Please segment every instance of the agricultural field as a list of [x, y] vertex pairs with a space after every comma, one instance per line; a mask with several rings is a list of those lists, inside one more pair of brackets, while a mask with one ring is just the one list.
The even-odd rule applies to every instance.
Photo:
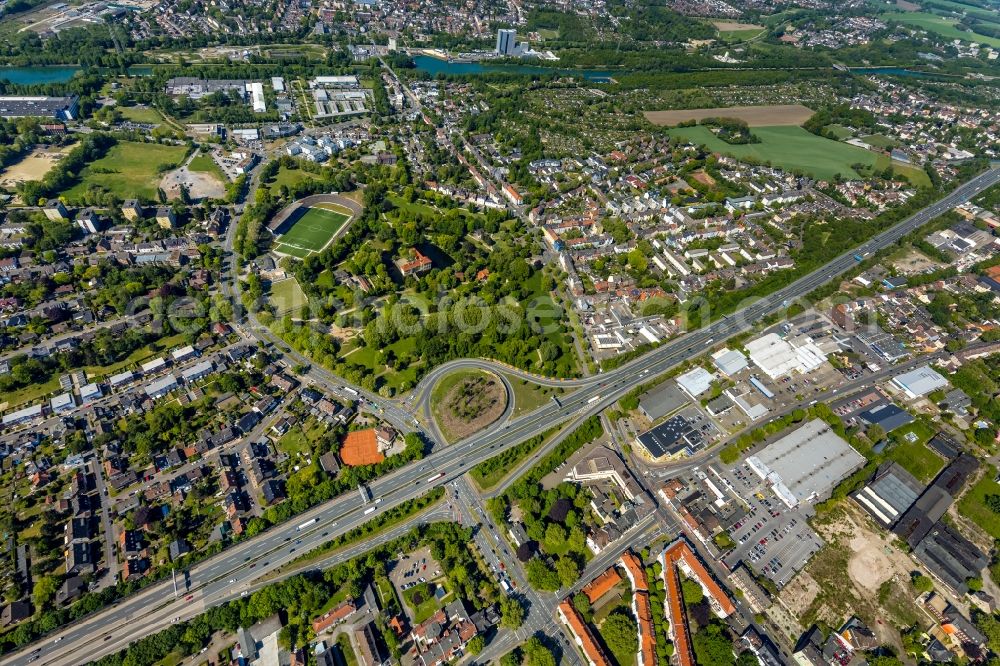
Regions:
[[79, 200], [89, 187], [95, 186], [113, 193], [122, 199], [135, 198], [150, 200], [155, 200], [162, 172], [166, 166], [179, 164], [183, 160], [188, 148], [184, 146], [178, 146], [131, 142], [119, 142], [111, 148], [105, 156], [89, 165], [81, 171], [79, 182], [61, 194], [71, 203]]
[[460, 371], [443, 377], [432, 390], [431, 402], [435, 420], [448, 441], [458, 441], [481, 430], [497, 420], [503, 413], [507, 405], [506, 389], [500, 380], [491, 373], [479, 371]]
[[693, 143], [703, 144], [713, 152], [731, 155], [740, 159], [750, 158], [765, 162], [788, 171], [807, 173], [818, 179], [831, 180], [838, 173], [845, 178], [861, 178], [851, 165], [860, 164], [870, 167], [876, 166], [878, 155], [867, 150], [814, 135], [799, 127], [780, 126], [776, 127], [754, 127], [754, 133], [762, 142], [754, 144], [731, 145], [718, 138], [706, 127], [695, 126], [671, 129], [670, 134], [681, 137]]
[[718, 31], [721, 39], [727, 41], [740, 41], [754, 38], [761, 34], [766, 28], [761, 25], [731, 21], [712, 21], [712, 23]]
[[945, 39], [950, 40], [957, 39], [967, 42], [974, 42], [987, 45], [996, 48], [1000, 48], [1000, 39], [961, 30], [956, 25], [958, 21], [924, 12], [895, 12], [882, 15], [884, 19], [898, 21], [912, 27], [936, 34]]
[[281, 226], [287, 229], [279, 234], [279, 241], [274, 250], [281, 254], [288, 254], [298, 257], [305, 257], [312, 253], [320, 251], [351, 217], [351, 213], [346, 209], [330, 204], [322, 204], [319, 206], [306, 208], [299, 212], [294, 213], [292, 218]]
[[945, 10], [968, 16], [989, 23], [1000, 24], [1000, 16], [996, 12], [984, 7], [950, 0], [923, 0], [924, 6]]
[[700, 121], [706, 118], [721, 117], [741, 119], [752, 127], [787, 126], [800, 126], [814, 114], [812, 110], [800, 104], [790, 105], [741, 106], [662, 111], [647, 111], [643, 114], [650, 123], [660, 126], [673, 126], [683, 122], [694, 120]]

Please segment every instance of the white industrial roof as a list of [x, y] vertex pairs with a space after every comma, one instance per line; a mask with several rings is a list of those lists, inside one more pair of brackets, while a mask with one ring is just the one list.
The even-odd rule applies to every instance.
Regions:
[[683, 390], [694, 398], [710, 389], [712, 382], [716, 377], [700, 366], [692, 370], [677, 377], [677, 383]]
[[892, 378], [892, 382], [901, 389], [905, 391], [909, 397], [913, 398], [925, 395], [933, 391], [948, 386], [948, 381], [940, 374], [926, 365]]
[[828, 495], [838, 483], [865, 464], [865, 458], [834, 432], [827, 423], [819, 419], [814, 419], [747, 459], [749, 466], [760, 476], [768, 481], [777, 495], [791, 508], [801, 502], [810, 502]]
[[748, 367], [748, 362], [745, 356], [740, 352], [736, 350], [731, 350], [727, 348], [723, 348], [712, 355], [713, 362], [717, 369], [727, 376], [731, 376]]
[[825, 354], [808, 338], [802, 338], [792, 341], [783, 339], [773, 332], [745, 344], [752, 361], [766, 374], [772, 379], [776, 379], [795, 371], [807, 373], [819, 367], [825, 360]]

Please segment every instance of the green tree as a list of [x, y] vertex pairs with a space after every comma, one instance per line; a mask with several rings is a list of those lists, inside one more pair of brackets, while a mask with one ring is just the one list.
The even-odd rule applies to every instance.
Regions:
[[480, 654], [483, 650], [485, 646], [485, 640], [482, 635], [476, 635], [466, 644], [466, 651], [473, 656]]
[[535, 557], [528, 562], [525, 568], [528, 583], [535, 589], [549, 591], [557, 591], [560, 587], [560, 578], [558, 574], [550, 568], [539, 558]]
[[523, 604], [516, 598], [509, 596], [505, 596], [500, 599], [499, 603], [501, 618], [501, 626], [507, 629], [515, 630], [521, 627], [523, 623], [525, 615], [525, 610]]
[[550, 650], [544, 645], [538, 637], [533, 636], [524, 643], [521, 649], [523, 656], [522, 666], [556, 666], [556, 661], [554, 656]]
[[732, 648], [732, 642], [726, 634], [726, 630], [717, 622], [713, 622], [693, 635], [692, 644], [697, 663], [715, 666], [730, 665], [736, 663]]
[[625, 612], [615, 612], [609, 615], [600, 628], [600, 632], [608, 647], [616, 655], [635, 655], [638, 649], [637, 626], [633, 618]]
[[932, 591], [934, 587], [932, 579], [930, 577], [917, 573], [911, 579], [914, 589], [921, 593], [926, 593]]
[[576, 561], [572, 557], [564, 556], [558, 559], [556, 563], [556, 572], [561, 583], [561, 587], [570, 587], [578, 580], [580, 573], [580, 569]]
[[687, 605], [692, 606], [701, 603], [704, 598], [704, 592], [700, 584], [692, 579], [684, 578], [681, 585], [682, 593], [684, 601]]

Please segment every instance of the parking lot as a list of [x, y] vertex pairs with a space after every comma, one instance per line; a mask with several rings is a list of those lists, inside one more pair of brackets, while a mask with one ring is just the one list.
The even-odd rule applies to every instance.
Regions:
[[790, 510], [744, 462], [730, 468], [715, 464], [709, 466], [709, 472], [715, 479], [719, 480], [729, 493], [738, 496], [747, 506], [748, 514], [730, 528], [730, 535], [737, 545], [723, 560], [731, 570], [741, 561], [757, 572], [769, 578], [780, 588], [787, 584], [795, 574], [805, 566], [809, 558], [825, 544], [808, 525], [806, 512], [800, 508]]
[[411, 553], [403, 554], [392, 568], [389, 574], [390, 580], [397, 588], [401, 592], [422, 583], [432, 580], [442, 574], [437, 561], [431, 556], [429, 548], [425, 547]]

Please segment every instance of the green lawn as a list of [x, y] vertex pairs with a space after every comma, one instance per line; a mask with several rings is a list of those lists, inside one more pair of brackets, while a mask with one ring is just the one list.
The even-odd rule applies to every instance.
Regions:
[[996, 475], [996, 469], [990, 466], [986, 471], [982, 479], [964, 494], [958, 504], [958, 510], [961, 515], [971, 520], [995, 539], [1000, 539], [1000, 515], [988, 507], [986, 503], [986, 498], [995, 495], [1000, 495], [1000, 485], [994, 479]]
[[[419, 584], [403, 592], [403, 596], [407, 605], [413, 613], [412, 624], [416, 625], [427, 619], [437, 610], [451, 601], [454, 595], [449, 591], [439, 602], [430, 589], [432, 585], [448, 588], [443, 581], [432, 581]], [[414, 597], [419, 593], [422, 598], [421, 603], [415, 604]]]
[[753, 132], [762, 142], [754, 144], [731, 145], [719, 139], [707, 128], [703, 126], [670, 129], [669, 133], [697, 144], [703, 144], [714, 152], [730, 155], [739, 159], [752, 158], [789, 171], [807, 173], [818, 179], [831, 180], [838, 172], [845, 178], [861, 178], [851, 165], [857, 163], [874, 167], [878, 157], [870, 151], [814, 135], [799, 127], [787, 126], [754, 127]]
[[[343, 348], [343, 361], [360, 365], [369, 369], [378, 376], [382, 377], [388, 385], [394, 387], [397, 391], [402, 389], [404, 383], [411, 387], [416, 383], [418, 364], [409, 364], [396, 370], [392, 370], [379, 363], [379, 350], [365, 345], [365, 347]], [[417, 341], [416, 337], [405, 337], [389, 345], [387, 349], [392, 350], [397, 358], [414, 355]]]
[[1000, 48], [1000, 39], [961, 30], [956, 25], [957, 21], [925, 12], [894, 12], [881, 15], [884, 19], [897, 21], [938, 35], [948, 40], [958, 39], [967, 42], [974, 42]]
[[296, 426], [291, 429], [277, 441], [277, 447], [286, 452], [293, 460], [299, 452], [307, 456], [311, 450], [309, 439], [306, 434], [300, 426]]
[[336, 285], [333, 274], [329, 269], [325, 269], [315, 278], [315, 285], [321, 289], [328, 290], [332, 290]]
[[931, 181], [926, 171], [919, 167], [893, 160], [892, 163], [893, 170], [895, 174], [905, 176], [914, 185], [920, 187], [931, 187]]
[[139, 123], [157, 124], [163, 121], [162, 115], [155, 109], [150, 107], [132, 106], [119, 106], [118, 109], [121, 113], [123, 117], [134, 122]]
[[71, 203], [79, 203], [83, 195], [92, 184], [115, 194], [121, 199], [138, 198], [148, 200], [155, 200], [161, 176], [160, 166], [181, 163], [187, 151], [187, 147], [133, 142], [119, 142], [108, 151], [107, 155], [84, 168], [81, 172], [78, 183], [61, 194]]
[[221, 182], [225, 184], [228, 180], [219, 166], [209, 154], [201, 153], [191, 159], [188, 165], [188, 170], [194, 172], [207, 173], [215, 176]]
[[[551, 376], [564, 377], [572, 377], [577, 375], [579, 371], [578, 357], [572, 341], [572, 334], [562, 316], [556, 320], [545, 320], [527, 323], [534, 323], [551, 330], [543, 334], [546, 339], [559, 347], [562, 353], [553, 363], [553, 367], [549, 370], [541, 373]], [[525, 302], [529, 302], [535, 299], [551, 299], [552, 295], [544, 291], [542, 281], [543, 276], [541, 271], [537, 271], [526, 281], [525, 286], [531, 292]], [[538, 363], [542, 361], [539, 353], [532, 360]], [[553, 308], [543, 308], [543, 310], [550, 310]]]
[[733, 30], [723, 31], [719, 31], [719, 38], [724, 41], [731, 42], [736, 42], [749, 40], [754, 38], [761, 34], [766, 28], [752, 28], [750, 29]]
[[871, 135], [860, 137], [862, 141], [874, 147], [886, 149], [892, 148], [898, 145], [896, 141], [882, 134], [875, 134]]
[[[620, 666], [633, 666], [636, 662], [636, 655], [631, 652], [627, 652], [615, 651], [602, 634], [601, 639], [608, 648], [614, 661]], [[631, 620], [636, 631], [639, 631], [630, 610], [623, 614]], [[598, 633], [601, 634], [601, 629], [598, 627]]]
[[[939, 473], [944, 466], [945, 462], [942, 458], [928, 448], [925, 443], [934, 435], [931, 429], [919, 420], [895, 431], [889, 437], [895, 442], [888, 451], [887, 457], [895, 461], [916, 477], [920, 482], [929, 483]], [[906, 436], [909, 432], [917, 436], [915, 441], [907, 441]]]
[[843, 140], [852, 136], [853, 132], [850, 128], [836, 124], [832, 124], [824, 127], [824, 131], [832, 132], [838, 140]]
[[180, 333], [158, 339], [155, 350], [150, 349], [148, 345], [135, 350], [130, 355], [118, 362], [107, 366], [86, 366], [82, 368], [90, 378], [105, 377], [115, 374], [130, 366], [144, 362], [157, 355], [162, 355], [163, 351], [179, 345], [185, 341], [187, 334]]
[[3, 396], [3, 404], [9, 409], [22, 404], [32, 402], [42, 397], [59, 389], [59, 377], [57, 373], [51, 378], [43, 383], [33, 384], [11, 392]]
[[338, 637], [336, 642], [336, 646], [340, 652], [343, 666], [357, 666], [357, 659], [353, 648], [350, 641], [349, 635], [345, 633], [341, 633]]
[[274, 178], [270, 180], [267, 184], [272, 194], [277, 196], [282, 185], [287, 187], [291, 187], [305, 181], [318, 179], [318, 176], [310, 172], [299, 169], [288, 169], [281, 167], [278, 171]]
[[183, 663], [185, 655], [179, 648], [170, 652], [156, 663], [156, 666], [178, 666]]
[[274, 306], [279, 317], [289, 314], [293, 317], [297, 317], [306, 303], [306, 297], [294, 277], [289, 278], [270, 284], [269, 299]]
[[534, 410], [541, 406], [549, 403], [553, 396], [562, 396], [566, 391], [559, 387], [542, 386], [513, 376], [507, 375], [508, 380], [513, 390], [515, 406], [513, 416], [517, 416]]
[[349, 215], [336, 211], [324, 208], [310, 207], [297, 219], [289, 229], [280, 235], [280, 244], [283, 249], [290, 246], [308, 251], [318, 252], [327, 244], [330, 239], [349, 219]]

